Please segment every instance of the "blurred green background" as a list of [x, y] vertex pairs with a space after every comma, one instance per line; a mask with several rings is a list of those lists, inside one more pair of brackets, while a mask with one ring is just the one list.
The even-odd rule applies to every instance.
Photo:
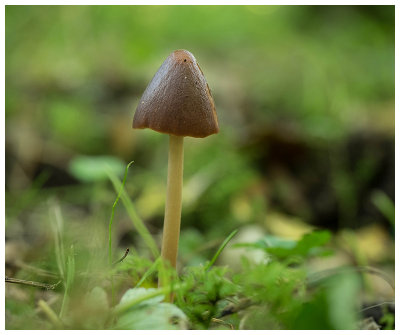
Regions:
[[[249, 232], [253, 239], [267, 232], [294, 239], [314, 227], [323, 227], [344, 235], [344, 248], [360, 248], [362, 257], [367, 262], [389, 262], [393, 261], [394, 196], [394, 6], [36, 6], [6, 6], [6, 243], [11, 248], [16, 242], [19, 252], [14, 257], [45, 263], [49, 257], [47, 243], [51, 238], [48, 222], [53, 212], [60, 213], [71, 241], [89, 246], [95, 244], [106, 252], [108, 223], [115, 192], [102, 167], [105, 161], [121, 179], [126, 164], [134, 159], [127, 178], [126, 189], [140, 217], [153, 235], [159, 238], [162, 228], [165, 193], [168, 142], [166, 136], [150, 130], [131, 130], [134, 112], [141, 95], [162, 62], [174, 49], [187, 49], [195, 55], [207, 79], [215, 100], [221, 132], [206, 139], [185, 139], [184, 194], [180, 259], [182, 264], [196, 264], [207, 259], [223, 239], [236, 227]], [[116, 212], [114, 246], [140, 249], [141, 241], [131, 224], [123, 206], [119, 205]], [[371, 242], [377, 246], [372, 252], [368, 246]]]

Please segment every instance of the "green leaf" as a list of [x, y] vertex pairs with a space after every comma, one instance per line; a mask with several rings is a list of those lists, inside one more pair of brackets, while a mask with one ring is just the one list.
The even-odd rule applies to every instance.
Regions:
[[111, 156], [77, 156], [69, 163], [69, 172], [76, 178], [83, 182], [93, 182], [98, 181], [107, 180], [110, 172], [117, 176], [122, 175], [125, 169], [125, 163], [121, 160], [115, 157]]
[[268, 235], [261, 240], [254, 243], [235, 244], [236, 247], [250, 247], [262, 249], [270, 255], [272, 255], [280, 259], [283, 259], [295, 256], [305, 257], [313, 255], [327, 255], [326, 250], [319, 248], [329, 242], [331, 235], [329, 231], [313, 231], [313, 232], [306, 234], [298, 241], [289, 240], [274, 236]]
[[277, 236], [269, 235], [267, 235], [262, 239], [252, 243], [238, 243], [233, 246], [236, 247], [250, 247], [267, 250], [265, 249], [270, 248], [272, 249], [277, 248], [291, 250], [297, 245], [297, 241], [285, 239]]
[[324, 280], [318, 287], [313, 290], [315, 291], [300, 307], [297, 314], [296, 311], [289, 320], [288, 326], [292, 329], [347, 330], [357, 329], [360, 315], [359, 314], [359, 296], [361, 288], [361, 282], [358, 274], [350, 270], [349, 272], [337, 274]]
[[292, 316], [288, 321], [288, 325], [290, 329], [303, 330], [332, 330], [333, 328], [329, 318], [329, 307], [326, 296], [326, 293], [323, 289], [314, 293], [313, 298], [308, 301], [304, 301], [297, 313], [292, 314]]
[[[129, 301], [139, 299], [146, 296], [149, 293], [154, 292], [157, 290], [151, 288], [147, 289], [143, 288], [134, 288], [126, 291], [124, 295], [122, 297], [120, 303], [121, 304], [125, 303]], [[152, 297], [141, 302], [136, 305], [138, 306], [142, 306], [150, 304], [155, 304], [163, 301], [164, 297], [163, 295], [159, 295], [159, 296]]]
[[296, 246], [297, 242], [293, 240], [290, 240], [282, 238], [275, 236], [270, 235], [266, 236], [262, 242], [263, 242], [266, 248], [280, 248], [290, 250], [294, 248]]
[[328, 292], [327, 293], [328, 304], [330, 307], [329, 316], [334, 329], [355, 329], [357, 324], [358, 316], [357, 306], [358, 296], [361, 286], [359, 276], [353, 272], [348, 272], [333, 277], [330, 279]]
[[331, 237], [331, 236], [330, 232], [325, 230], [326, 231], [315, 231], [305, 235], [302, 238], [297, 244], [295, 248], [296, 253], [299, 255], [305, 256], [311, 252], [313, 248], [316, 248], [322, 246], [326, 244], [330, 241]]
[[[145, 330], [169, 330], [186, 329], [187, 317], [179, 308], [172, 304], [162, 302], [164, 298], [161, 294], [160, 296], [153, 296], [150, 298], [142, 301], [130, 308], [118, 318], [115, 328], [118, 329], [132, 330], [136, 329]], [[133, 300], [138, 300], [158, 290], [154, 289], [134, 288], [136, 289], [130, 289], [125, 293], [119, 304], [123, 304]]]

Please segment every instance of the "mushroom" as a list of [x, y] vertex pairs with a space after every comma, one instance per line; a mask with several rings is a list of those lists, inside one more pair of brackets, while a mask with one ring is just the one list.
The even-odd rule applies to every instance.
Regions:
[[169, 262], [172, 267], [176, 269], [176, 265], [180, 228], [182, 200], [183, 158], [183, 141], [185, 136], [202, 138], [219, 132], [217, 117], [213, 99], [207, 82], [195, 58], [188, 50], [176, 50], [168, 56], [156, 73], [143, 94], [135, 113], [133, 121], [133, 128], [140, 129], [149, 128], [162, 133], [169, 134], [169, 149], [167, 189], [161, 256], [164, 261]]

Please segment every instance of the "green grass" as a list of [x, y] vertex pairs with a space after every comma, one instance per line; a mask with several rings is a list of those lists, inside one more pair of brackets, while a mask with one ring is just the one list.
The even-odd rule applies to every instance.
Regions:
[[[266, 253], [262, 263], [255, 263], [250, 259], [242, 258], [242, 271], [233, 271], [226, 266], [215, 264], [220, 255], [239, 230], [234, 230], [220, 245], [210, 260], [203, 264], [183, 268], [180, 274], [163, 266], [160, 258], [150, 261], [135, 252], [114, 265], [111, 272], [106, 268], [96, 268], [84, 273], [80, 260], [81, 240], [72, 244], [66, 241], [67, 229], [59, 205], [53, 205], [51, 212], [55, 259], [58, 274], [63, 282], [63, 288], [54, 292], [57, 303], [51, 306], [42, 298], [37, 305], [43, 313], [26, 318], [27, 325], [34, 325], [38, 316], [44, 320], [38, 328], [49, 329], [120, 329], [139, 329], [143, 327], [171, 329], [191, 328], [196, 329], [357, 329], [360, 321], [361, 302], [359, 297], [363, 290], [363, 278], [358, 271], [342, 271], [341, 267], [324, 275], [309, 273], [308, 263], [319, 258], [333, 257], [332, 248], [326, 248], [330, 245], [331, 235], [328, 231], [313, 231], [296, 242], [267, 236], [253, 243], [235, 244], [235, 248], [259, 249]], [[114, 175], [110, 175], [117, 197], [112, 208], [111, 225], [113, 221], [119, 197], [123, 194], [130, 162], [126, 169], [122, 182]], [[154, 290], [157, 275], [165, 276], [164, 286]], [[173, 293], [174, 303], [164, 303], [163, 299]], [[126, 200], [125, 210], [132, 210], [133, 202]], [[142, 240], [149, 234], [147, 230], [138, 234]], [[115, 297], [125, 296], [120, 303], [113, 303]], [[97, 257], [88, 248], [90, 261]], [[95, 313], [101, 313], [101, 318], [93, 322]], [[146, 315], [145, 320], [137, 317], [141, 312]], [[12, 321], [8, 321], [7, 328], [14, 328]], [[151, 249], [152, 245], [148, 241], [144, 244]], [[32, 302], [30, 308], [34, 308], [37, 303]], [[102, 296], [102, 301], [95, 300]], [[95, 296], [89, 293], [96, 291]]]

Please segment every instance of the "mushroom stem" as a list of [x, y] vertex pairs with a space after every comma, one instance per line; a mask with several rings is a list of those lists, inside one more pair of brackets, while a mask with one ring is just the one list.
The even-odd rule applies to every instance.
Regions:
[[169, 148], [168, 169], [167, 190], [165, 210], [164, 225], [161, 255], [163, 260], [169, 262], [172, 267], [176, 269], [176, 264], [178, 248], [178, 245], [180, 230], [182, 199], [183, 169], [183, 143], [184, 137], [180, 136], [170, 135]]

